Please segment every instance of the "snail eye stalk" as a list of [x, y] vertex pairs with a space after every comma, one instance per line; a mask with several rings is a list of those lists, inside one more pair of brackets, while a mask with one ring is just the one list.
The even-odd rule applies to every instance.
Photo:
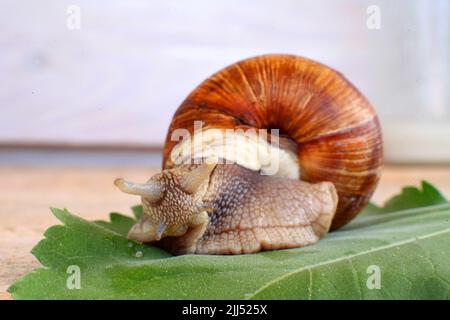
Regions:
[[136, 183], [130, 182], [121, 178], [119, 178], [114, 181], [114, 183], [122, 192], [130, 194], [137, 195], [144, 197], [151, 202], [155, 202], [162, 198], [163, 194], [163, 188], [158, 182]]

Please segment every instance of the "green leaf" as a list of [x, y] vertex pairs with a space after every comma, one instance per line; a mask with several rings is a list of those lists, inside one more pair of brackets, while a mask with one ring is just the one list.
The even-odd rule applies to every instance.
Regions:
[[[226, 256], [188, 255], [174, 257], [157, 248], [142, 245], [126, 240], [125, 235], [135, 219], [115, 213], [110, 216], [111, 222], [89, 222], [70, 214], [67, 210], [51, 209], [63, 224], [48, 229], [43, 240], [32, 250], [43, 266], [16, 281], [8, 290], [15, 299], [255, 299], [448, 299], [450, 284], [450, 204], [429, 183], [422, 183], [422, 190], [409, 187], [387, 202], [385, 206], [361, 215], [346, 227], [331, 233], [317, 244], [303, 248], [265, 252], [248, 255]], [[70, 265], [80, 266], [80, 289], [68, 289], [66, 283], [71, 274], [65, 273]], [[379, 289], [368, 286], [377, 274], [373, 272], [377, 267], [381, 273]], [[133, 210], [136, 218], [142, 213], [142, 208], [136, 206]]]
[[403, 188], [400, 194], [393, 197], [385, 202], [384, 206], [379, 207], [372, 203], [369, 203], [362, 214], [373, 214], [394, 212], [402, 210], [421, 207], [439, 204], [443, 204], [447, 203], [447, 200], [436, 188], [426, 181], [422, 181], [422, 190], [418, 188], [409, 186]]
[[109, 218], [110, 216], [110, 220], [109, 222], [105, 221], [94, 221], [94, 223], [114, 232], [115, 232], [123, 236], [126, 236], [131, 227], [136, 223], [136, 220], [130, 217], [117, 213], [113, 212], [114, 213], [110, 213]]
[[133, 206], [131, 209], [137, 221], [141, 216], [143, 211], [142, 205], [135, 205], [137, 206]]

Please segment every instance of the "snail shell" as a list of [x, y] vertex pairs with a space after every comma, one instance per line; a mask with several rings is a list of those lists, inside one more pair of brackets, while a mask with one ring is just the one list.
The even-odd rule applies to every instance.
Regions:
[[163, 153], [163, 168], [170, 168], [174, 166], [171, 155], [177, 142], [172, 135], [176, 129], [183, 128], [194, 134], [194, 121], [204, 121], [203, 129], [215, 128], [224, 129], [267, 129], [276, 128], [280, 130], [280, 136], [294, 143], [294, 152], [298, 162], [286, 164], [295, 167], [289, 169], [299, 173], [301, 180], [313, 183], [325, 181], [332, 182], [338, 192], [339, 202], [331, 229], [339, 228], [356, 216], [368, 202], [375, 189], [378, 182], [383, 161], [382, 137], [378, 117], [367, 99], [340, 73], [322, 64], [301, 57], [290, 55], [263, 55], [238, 62], [216, 73], [202, 83], [188, 96], [175, 113], [168, 131]]
[[[300, 247], [316, 242], [331, 229], [339, 228], [351, 220], [368, 202], [378, 182], [382, 163], [382, 141], [379, 121], [372, 107], [362, 94], [339, 73], [317, 62], [291, 55], [265, 55], [238, 62], [218, 72], [203, 82], [188, 96], [175, 113], [168, 131], [163, 152], [163, 171], [143, 184], [131, 183], [119, 178], [115, 183], [122, 191], [141, 196], [144, 210], [141, 220], [129, 231], [129, 238], [143, 242], [154, 242], [176, 254], [191, 253], [224, 254], [249, 253], [273, 249]], [[263, 139], [241, 133], [252, 130], [271, 130]], [[231, 139], [221, 139], [231, 129]], [[274, 160], [277, 164], [275, 169], [270, 165]], [[207, 158], [207, 162], [196, 161]]]

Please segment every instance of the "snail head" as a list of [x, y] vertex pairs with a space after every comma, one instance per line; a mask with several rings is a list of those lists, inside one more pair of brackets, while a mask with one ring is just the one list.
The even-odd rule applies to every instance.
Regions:
[[196, 216], [205, 211], [212, 211], [210, 205], [203, 203], [202, 198], [206, 191], [210, 176], [217, 163], [217, 158], [208, 158], [205, 162], [199, 165], [187, 165], [165, 170], [155, 175], [145, 183], [133, 183], [120, 178], [115, 180], [114, 183], [121, 191], [129, 194], [138, 195], [142, 198], [143, 213], [139, 222], [132, 227], [127, 235], [129, 239], [141, 242], [149, 242], [158, 241], [166, 237], [178, 237], [184, 235], [195, 220]]

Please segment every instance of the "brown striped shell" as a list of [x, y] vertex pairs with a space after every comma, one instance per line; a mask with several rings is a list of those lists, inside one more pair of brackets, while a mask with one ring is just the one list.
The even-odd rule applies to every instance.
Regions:
[[170, 139], [173, 131], [178, 128], [186, 128], [192, 133], [195, 119], [204, 121], [204, 128], [234, 128], [279, 129], [281, 136], [287, 137], [296, 143], [301, 176], [301, 180], [312, 182], [331, 181], [336, 188], [339, 196], [338, 208], [331, 229], [336, 229], [349, 221], [362, 210], [369, 200], [378, 182], [383, 159], [381, 132], [378, 117], [367, 99], [340, 73], [324, 65], [301, 57], [290, 55], [264, 55], [241, 61], [221, 70], [204, 81], [188, 96], [175, 113], [168, 132], [163, 153], [163, 167], [168, 168], [173, 166], [169, 159], [170, 153], [177, 142]]

